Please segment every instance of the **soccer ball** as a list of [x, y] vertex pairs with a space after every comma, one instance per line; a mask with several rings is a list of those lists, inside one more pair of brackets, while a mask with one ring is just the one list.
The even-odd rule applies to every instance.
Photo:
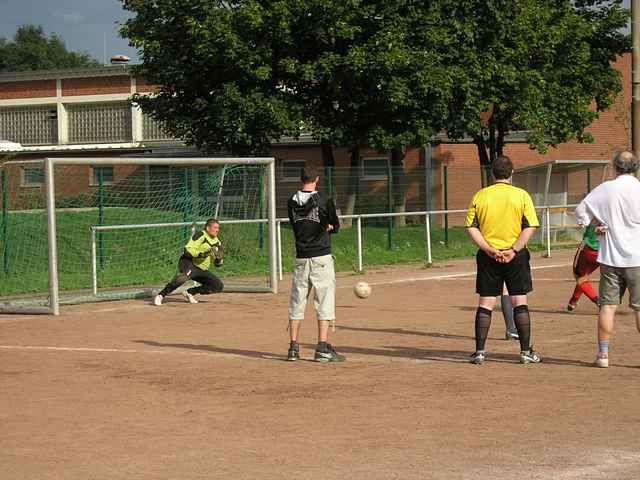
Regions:
[[356, 284], [354, 288], [354, 292], [356, 296], [363, 299], [369, 297], [371, 293], [371, 288], [367, 282], [361, 281]]

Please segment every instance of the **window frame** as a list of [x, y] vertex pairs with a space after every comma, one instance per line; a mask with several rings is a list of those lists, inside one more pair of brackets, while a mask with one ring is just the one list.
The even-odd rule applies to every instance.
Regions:
[[380, 155], [376, 156], [372, 156], [362, 157], [361, 162], [361, 171], [360, 178], [367, 181], [386, 180], [388, 176], [386, 172], [382, 175], [367, 175], [366, 171], [365, 162], [373, 160], [385, 160], [387, 170], [389, 167], [390, 157], [387, 155]]
[[94, 166], [91, 166], [90, 171], [90, 181], [89, 185], [93, 187], [99, 186], [99, 181], [96, 175], [96, 169], [111, 169], [111, 174], [112, 178], [110, 181], [106, 180], [103, 181], [103, 186], [113, 185], [115, 178], [115, 173], [114, 166], [102, 166], [98, 167]]
[[[115, 101], [102, 101], [70, 102], [63, 104], [67, 111], [66, 124], [68, 135], [68, 143], [73, 145], [86, 144], [107, 144], [130, 143], [134, 141], [134, 128], [130, 102], [117, 100]], [[105, 133], [96, 134], [98, 130], [109, 132], [109, 122], [113, 121], [104, 112], [110, 109], [121, 115], [125, 123], [116, 128], [122, 127], [121, 135], [117, 138], [113, 137], [97, 138]], [[100, 125], [92, 121], [92, 116], [100, 119]]]
[[[42, 187], [44, 185], [45, 181], [44, 177], [45, 175], [44, 171], [44, 167], [30, 166], [23, 166], [21, 170], [21, 187], [30, 188]], [[41, 178], [40, 182], [27, 182], [27, 170], [32, 171], [41, 171]]]
[[55, 145], [59, 145], [57, 106], [48, 102], [42, 104], [6, 106], [0, 106], [0, 138], [5, 138], [19, 143], [24, 146], [34, 146]]
[[281, 176], [280, 181], [290, 183], [296, 182], [300, 182], [300, 175], [298, 169], [298, 174], [294, 177], [289, 176], [285, 176], [285, 164], [297, 162], [298, 163], [302, 162], [304, 164], [299, 168], [304, 168], [307, 164], [307, 159], [281, 159], [280, 172]]

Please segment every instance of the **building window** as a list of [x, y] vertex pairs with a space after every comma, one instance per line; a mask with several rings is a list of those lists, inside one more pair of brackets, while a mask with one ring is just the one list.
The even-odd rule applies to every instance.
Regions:
[[100, 177], [102, 174], [102, 185], [112, 185], [114, 182], [114, 170], [112, 166], [108, 166], [106, 167], [92, 167], [91, 182], [91, 186], [96, 186], [100, 185]]
[[57, 111], [56, 106], [46, 106], [0, 108], [0, 139], [7, 140], [19, 143], [23, 145], [54, 145], [58, 143], [58, 134]]
[[283, 160], [281, 163], [281, 180], [287, 182], [300, 182], [301, 171], [306, 165], [306, 160]]
[[365, 180], [386, 180], [388, 176], [388, 165], [389, 161], [388, 157], [371, 157], [362, 159], [362, 178]]
[[163, 166], [153, 165], [149, 167], [150, 176], [154, 179], [158, 179], [160, 181], [164, 181], [169, 178], [171, 169], [169, 166]]
[[22, 174], [22, 181], [21, 185], [24, 187], [38, 187], [42, 185], [44, 181], [44, 172], [42, 167], [23, 167]]
[[174, 138], [165, 132], [163, 128], [162, 122], [151, 117], [147, 115], [143, 115], [143, 119], [142, 123], [143, 125], [142, 132], [144, 140], [170, 140]]
[[130, 104], [125, 102], [115, 103], [75, 104], [66, 105], [68, 115], [69, 143], [99, 143], [132, 142], [132, 117]]

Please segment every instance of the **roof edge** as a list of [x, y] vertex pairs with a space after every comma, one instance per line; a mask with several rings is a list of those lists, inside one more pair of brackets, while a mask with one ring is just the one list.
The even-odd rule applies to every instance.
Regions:
[[122, 75], [132, 75], [134, 64], [129, 64], [125, 65], [105, 65], [94, 67], [86, 67], [70, 69], [45, 70], [33, 71], [10, 72], [0, 73], [0, 83], [5, 83], [22, 81], [49, 80], [76, 78], [103, 77]]

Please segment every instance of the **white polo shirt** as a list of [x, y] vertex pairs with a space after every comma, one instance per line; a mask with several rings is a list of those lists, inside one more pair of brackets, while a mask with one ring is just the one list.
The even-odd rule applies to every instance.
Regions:
[[582, 225], [588, 225], [594, 218], [608, 228], [605, 234], [600, 236], [600, 248], [597, 261], [602, 264], [617, 267], [640, 267], [640, 182], [634, 175], [624, 174], [613, 180], [605, 182], [597, 187], [582, 200], [575, 212], [578, 223]]

